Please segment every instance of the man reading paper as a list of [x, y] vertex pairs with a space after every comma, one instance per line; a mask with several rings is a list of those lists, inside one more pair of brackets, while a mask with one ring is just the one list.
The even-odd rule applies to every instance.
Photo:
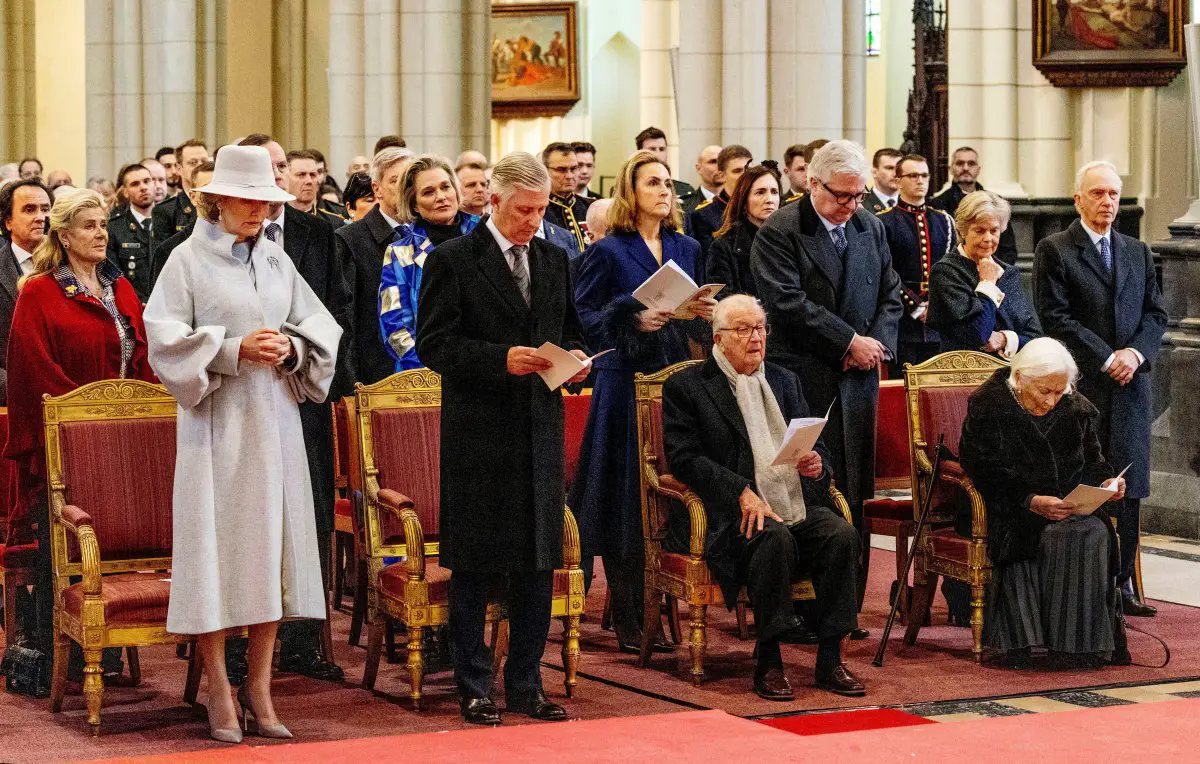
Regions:
[[[736, 603], [739, 590], [746, 586], [754, 609], [758, 643], [754, 690], [766, 700], [791, 700], [794, 694], [783, 669], [779, 641], [799, 625], [793, 609], [792, 583], [811, 576], [816, 594], [814, 627], [820, 638], [816, 666], [816, 686], [838, 694], [858, 697], [866, 692], [863, 683], [841, 663], [840, 641], [857, 626], [858, 537], [853, 527], [829, 507], [830, 459], [821, 442], [791, 465], [771, 466], [784, 438], [788, 420], [810, 414], [799, 380], [791, 371], [764, 361], [768, 328], [763, 309], [751, 295], [734, 295], [719, 302], [714, 312], [712, 357], [702, 365], [671, 376], [663, 390], [664, 443], [671, 473], [689, 485], [703, 499], [708, 520], [704, 558], [714, 578], [721, 585], [726, 603]], [[667, 542], [672, 551], [688, 553], [688, 533], [672, 523]]]

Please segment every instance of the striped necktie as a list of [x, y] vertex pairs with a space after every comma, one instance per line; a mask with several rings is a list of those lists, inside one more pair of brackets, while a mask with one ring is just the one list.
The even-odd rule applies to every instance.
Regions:
[[530, 279], [527, 254], [528, 245], [513, 245], [508, 251], [508, 260], [519, 290], [527, 306], [530, 302]]

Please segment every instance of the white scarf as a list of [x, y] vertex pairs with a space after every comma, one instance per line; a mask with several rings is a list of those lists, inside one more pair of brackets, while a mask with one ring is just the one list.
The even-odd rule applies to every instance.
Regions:
[[749, 436], [754, 461], [757, 492], [783, 520], [787, 526], [805, 520], [806, 510], [800, 476], [795, 465], [771, 466], [788, 427], [761, 364], [753, 374], [745, 375], [737, 372], [718, 346], [713, 348], [713, 359], [724, 374], [733, 390]]

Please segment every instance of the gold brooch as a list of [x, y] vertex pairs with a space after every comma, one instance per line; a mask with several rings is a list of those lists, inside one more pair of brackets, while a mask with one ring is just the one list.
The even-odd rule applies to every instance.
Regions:
[[74, 296], [78, 289], [75, 285], [69, 285], [64, 289], [68, 296]]

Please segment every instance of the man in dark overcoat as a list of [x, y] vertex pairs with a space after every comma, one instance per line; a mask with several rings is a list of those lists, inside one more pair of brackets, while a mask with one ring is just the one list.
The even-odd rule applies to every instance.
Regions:
[[1149, 494], [1150, 440], [1153, 411], [1150, 371], [1158, 353], [1168, 318], [1161, 302], [1152, 253], [1147, 245], [1114, 229], [1122, 183], [1116, 169], [1108, 162], [1085, 163], [1076, 176], [1075, 205], [1081, 216], [1064, 231], [1044, 238], [1036, 248], [1033, 270], [1033, 285], [1036, 308], [1046, 334], [1066, 344], [1080, 368], [1079, 390], [1100, 411], [1099, 436], [1107, 460], [1117, 471], [1128, 465], [1126, 497], [1117, 517], [1121, 556], [1120, 583], [1126, 615], [1153, 616], [1157, 609], [1145, 604], [1133, 583], [1140, 532], [1140, 500]]
[[[484, 641], [486, 605], [498, 582], [506, 584], [511, 633], [505, 676], [507, 710], [546, 720], [566, 719], [565, 709], [547, 700], [541, 685], [540, 663], [550, 622], [553, 570], [562, 564], [564, 485], [563, 406], [561, 391], [549, 389], [536, 373], [550, 364], [533, 353], [546, 340], [585, 358], [581, 327], [575, 310], [565, 252], [536, 236], [550, 199], [548, 170], [533, 156], [519, 152], [503, 158], [493, 169], [491, 196], [493, 213], [470, 234], [440, 245], [425, 261], [417, 324], [417, 351], [424, 363], [442, 376], [441, 433], [440, 564], [453, 570], [449, 586], [449, 624], [462, 713], [467, 722], [495, 725], [501, 718], [491, 697], [492, 662]], [[583, 381], [589, 366], [571, 381]]]
[[[815, 153], [807, 171], [811, 192], [797, 202], [781, 208], [762, 225], [751, 250], [751, 269], [774, 332], [768, 358], [798, 375], [811, 408], [821, 415], [833, 405], [823, 439], [831, 454], [838, 485], [846, 497], [864, 545], [870, 541], [862, 522], [862, 503], [874, 495], [875, 428], [880, 364], [896, 356], [898, 324], [902, 309], [899, 276], [894, 272], [883, 226], [862, 204], [870, 165], [856, 143], [840, 140], [828, 143]], [[860, 604], [865, 581], [860, 575]]]

